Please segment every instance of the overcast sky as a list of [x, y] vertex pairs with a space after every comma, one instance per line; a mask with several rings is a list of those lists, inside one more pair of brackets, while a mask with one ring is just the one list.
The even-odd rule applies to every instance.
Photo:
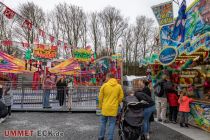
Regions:
[[[136, 16], [140, 15], [144, 15], [151, 18], [155, 19], [155, 18], [151, 9], [151, 6], [165, 2], [170, 0], [0, 0], [1, 1], [13, 9], [17, 9], [18, 5], [28, 1], [30, 2], [32, 1], [36, 4], [43, 8], [44, 11], [47, 12], [51, 11], [58, 3], [66, 2], [67, 3], [76, 5], [81, 7], [87, 12], [96, 11], [100, 11], [105, 7], [109, 5], [109, 6], [113, 6], [120, 10], [121, 10], [122, 15], [129, 18], [130, 19], [130, 23], [133, 23], [135, 20]], [[178, 5], [176, 4], [174, 4], [174, 12], [175, 16], [177, 15]], [[187, 3], [188, 5], [194, 1], [192, 0], [187, 0]], [[180, 4], [182, 0], [179, 0]]]

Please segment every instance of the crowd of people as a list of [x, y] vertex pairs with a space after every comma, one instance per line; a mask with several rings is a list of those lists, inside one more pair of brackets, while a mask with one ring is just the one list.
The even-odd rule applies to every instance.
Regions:
[[[163, 75], [162, 80], [157, 83], [154, 87], [155, 91], [154, 92], [156, 96], [155, 101], [156, 99], [156, 105], [157, 117], [158, 121], [166, 123], [170, 123], [169, 122], [176, 124], [177, 123], [177, 119], [178, 111], [180, 114], [180, 126], [183, 127], [185, 126], [188, 127], [188, 115], [190, 111], [190, 104], [193, 100], [194, 99], [190, 98], [187, 96], [191, 89], [191, 87], [182, 87], [172, 84], [172, 83], [169, 77], [165, 75]], [[167, 119], [166, 114], [167, 110], [167, 106], [169, 106], [169, 119]], [[158, 91], [158, 86], [160, 87], [159, 89]]]
[[[142, 127], [143, 131], [138, 132], [146, 139], [150, 139], [150, 122], [154, 120], [153, 118], [156, 111], [157, 121], [164, 123], [172, 123], [177, 124], [177, 116], [179, 111], [180, 117], [180, 127], [188, 127], [188, 115], [190, 111], [190, 104], [193, 100], [186, 95], [190, 89], [189, 87], [179, 87], [171, 82], [169, 76], [163, 75], [161, 80], [154, 85], [153, 90], [155, 97], [153, 101], [151, 90], [149, 86], [149, 82], [145, 80], [143, 82], [143, 88], [140, 84], [126, 94], [123, 94], [123, 90], [120, 84], [117, 83], [117, 81], [112, 74], [108, 74], [107, 77], [106, 83], [104, 83], [100, 90], [99, 97], [99, 108], [101, 109], [100, 126], [100, 132], [98, 140], [104, 140], [105, 138], [106, 127], [106, 123], [109, 123], [108, 134], [108, 140], [113, 140], [116, 120], [118, 114], [121, 107], [120, 105], [126, 97], [123, 95], [131, 96], [135, 96], [139, 102], [145, 101], [147, 103], [143, 106], [144, 108], [143, 123]], [[169, 116], [167, 119], [167, 108], [169, 106]]]
[[[137, 84], [135, 88], [129, 91], [126, 95], [135, 97], [139, 102], [145, 101], [144, 107], [142, 131], [141, 132], [146, 139], [150, 138], [149, 131], [150, 133], [150, 122], [154, 120], [154, 115], [156, 111], [157, 121], [165, 123], [169, 123], [170, 122], [176, 124], [177, 122], [177, 116], [179, 111], [180, 117], [180, 127], [188, 127], [188, 115], [190, 111], [190, 103], [194, 100], [187, 96], [188, 92], [191, 89], [189, 88], [178, 87], [171, 82], [168, 76], [164, 75], [161, 80], [154, 85], [153, 90], [155, 96], [155, 100], [153, 100], [151, 90], [149, 86], [149, 82], [145, 80], [143, 82], [143, 89], [142, 87], [142, 83]], [[109, 73], [106, 77], [106, 81], [105, 82], [100, 89], [99, 98], [99, 108], [101, 109], [100, 126], [99, 140], [104, 140], [106, 131], [106, 124], [109, 123], [108, 132], [108, 140], [113, 140], [117, 116], [121, 110], [121, 104], [125, 98], [126, 98], [122, 87], [114, 77], [114, 75]], [[59, 101], [59, 105], [63, 107], [65, 98], [66, 88], [68, 85], [66, 81], [64, 76], [57, 77], [56, 79], [51, 77], [50, 75], [47, 75], [43, 82], [43, 88], [44, 92], [43, 97], [43, 108], [51, 108], [49, 101], [50, 93], [51, 89], [56, 87], [57, 91], [57, 97], [56, 97]], [[4, 84], [0, 84], [0, 123], [4, 121], [6, 117], [11, 115], [11, 107], [13, 103], [13, 94], [9, 82], [5, 82]], [[169, 105], [169, 116], [167, 119], [167, 108]]]

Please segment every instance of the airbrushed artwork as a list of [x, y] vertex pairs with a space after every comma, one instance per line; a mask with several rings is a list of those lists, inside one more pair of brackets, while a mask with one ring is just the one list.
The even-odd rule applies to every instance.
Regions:
[[[192, 6], [187, 9], [186, 16], [186, 22], [184, 27], [185, 29], [185, 41], [189, 41], [193, 40], [197, 37], [198, 37], [207, 32], [210, 31], [210, 1], [208, 0], [199, 0], [201, 1], [196, 1]], [[160, 39], [162, 47], [167, 46], [178, 46], [182, 43], [177, 40], [173, 40], [171, 37], [174, 29], [174, 24], [169, 24], [171, 25], [166, 25], [160, 28]]]
[[185, 40], [189, 39], [193, 39], [194, 37], [199, 36], [206, 32], [206, 31], [210, 31], [210, 1], [208, 0], [200, 0], [200, 1], [194, 4], [187, 12], [187, 18], [185, 28], [186, 31]]

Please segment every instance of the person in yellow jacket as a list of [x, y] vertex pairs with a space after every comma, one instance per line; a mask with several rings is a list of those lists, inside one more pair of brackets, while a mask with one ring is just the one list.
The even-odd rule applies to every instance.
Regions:
[[101, 109], [101, 115], [102, 113], [100, 120], [100, 130], [99, 139], [97, 140], [104, 140], [104, 138], [106, 130], [106, 125], [108, 121], [109, 123], [108, 140], [113, 140], [114, 131], [116, 122], [116, 117], [118, 113], [118, 108], [124, 96], [122, 88], [120, 84], [117, 83], [119, 82], [115, 79], [113, 74], [107, 74], [106, 79], [107, 82], [103, 84], [101, 88], [100, 87], [99, 100], [99, 109]]

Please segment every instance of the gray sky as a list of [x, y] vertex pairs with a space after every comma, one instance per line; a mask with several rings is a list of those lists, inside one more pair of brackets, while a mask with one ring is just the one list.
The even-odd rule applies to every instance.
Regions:
[[[51, 11], [54, 7], [56, 5], [61, 2], [61, 3], [64, 2], [76, 5], [81, 7], [87, 12], [96, 11], [100, 11], [105, 7], [109, 5], [109, 6], [113, 6], [120, 10], [121, 10], [122, 15], [129, 18], [130, 19], [130, 23], [133, 23], [135, 20], [136, 16], [140, 15], [144, 15], [151, 18], [155, 19], [155, 18], [151, 9], [151, 6], [165, 2], [170, 0], [0, 0], [1, 1], [13, 9], [17, 9], [18, 5], [28, 1], [32, 1], [36, 4], [43, 8], [44, 11], [47, 12]], [[174, 13], [176, 17], [177, 13], [178, 8], [177, 4], [174, 4]], [[194, 1], [192, 0], [187, 0], [187, 3], [188, 5]], [[181, 4], [181, 2], [183, 0], [179, 0]]]

